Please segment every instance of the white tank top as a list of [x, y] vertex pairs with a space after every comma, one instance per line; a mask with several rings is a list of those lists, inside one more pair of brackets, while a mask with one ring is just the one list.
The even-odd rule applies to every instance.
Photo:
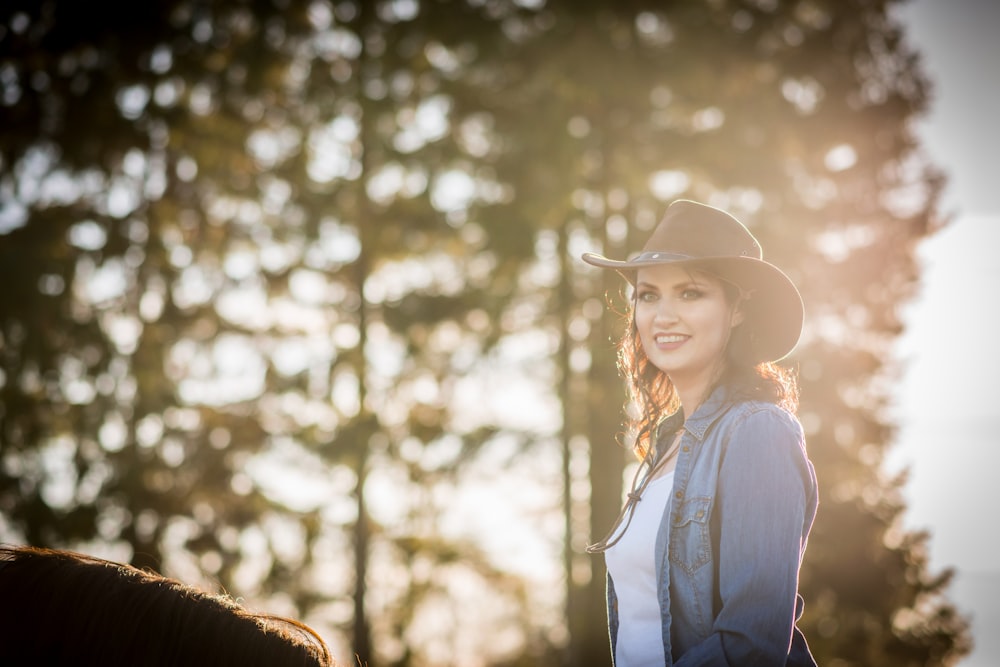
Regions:
[[613, 582], [618, 604], [618, 626], [615, 661], [616, 667], [662, 667], [665, 663], [662, 627], [662, 618], [657, 587], [657, 570], [654, 560], [656, 538], [664, 513], [668, 511], [674, 475], [673, 470], [649, 483], [635, 507], [632, 521], [621, 540], [605, 552], [606, 566]]

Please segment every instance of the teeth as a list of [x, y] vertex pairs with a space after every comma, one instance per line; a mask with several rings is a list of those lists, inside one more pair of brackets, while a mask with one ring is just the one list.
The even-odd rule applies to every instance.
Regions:
[[665, 335], [657, 336], [656, 340], [660, 343], [674, 343], [681, 342], [685, 340], [686, 336], [674, 334], [675, 335]]

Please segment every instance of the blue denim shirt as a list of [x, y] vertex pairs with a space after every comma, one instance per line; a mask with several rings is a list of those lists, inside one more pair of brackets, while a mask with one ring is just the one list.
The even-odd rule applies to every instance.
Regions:
[[[675, 473], [671, 502], [658, 530], [655, 553], [666, 665], [679, 667], [780, 666], [816, 666], [796, 623], [804, 604], [798, 593], [798, 571], [819, 501], [814, 469], [807, 457], [802, 427], [793, 415], [774, 404], [754, 401], [730, 402], [725, 388], [718, 389], [685, 421]], [[609, 627], [614, 658], [618, 623], [617, 604], [613, 583], [608, 577]], [[658, 440], [670, 442], [683, 416], [676, 414], [661, 424]]]

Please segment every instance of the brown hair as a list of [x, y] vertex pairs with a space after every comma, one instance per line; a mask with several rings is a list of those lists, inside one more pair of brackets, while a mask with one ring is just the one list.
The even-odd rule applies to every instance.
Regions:
[[[617, 345], [618, 367], [627, 384], [628, 400], [633, 409], [627, 410], [629, 435], [634, 438], [633, 448], [642, 459], [650, 450], [652, 437], [661, 418], [681, 408], [675, 388], [668, 376], [649, 361], [638, 335], [635, 322], [635, 293], [626, 308], [624, 332]], [[727, 346], [727, 362], [714, 387], [728, 386], [735, 400], [760, 400], [776, 404], [793, 413], [797, 410], [798, 400], [797, 378], [793, 371], [770, 361], [756, 362], [747, 360], [746, 350], [752, 349], [752, 318], [747, 317], [744, 324], [734, 328]], [[693, 269], [719, 280], [730, 305], [740, 301], [748, 305], [753, 296], [742, 293], [741, 288], [717, 273], [700, 269]]]
[[0, 642], [4, 659], [16, 665], [72, 665], [76, 666], [139, 665], [154, 667], [172, 665], [330, 667], [336, 665], [321, 637], [305, 624], [288, 618], [248, 611], [227, 596], [209, 594], [175, 580], [125, 565], [67, 551], [36, 548], [0, 546]]

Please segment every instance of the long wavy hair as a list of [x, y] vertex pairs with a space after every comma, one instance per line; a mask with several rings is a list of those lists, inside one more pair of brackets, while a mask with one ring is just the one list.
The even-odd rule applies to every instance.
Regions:
[[[627, 387], [626, 423], [628, 440], [632, 441], [635, 454], [642, 459], [649, 454], [657, 424], [666, 416], [675, 412], [681, 407], [675, 387], [668, 376], [650, 361], [643, 348], [635, 323], [636, 294], [634, 290], [626, 308], [624, 332], [617, 345], [617, 360], [619, 371], [625, 379]], [[746, 351], [752, 348], [752, 320], [746, 317], [744, 324], [734, 327], [726, 348], [726, 360], [722, 371], [712, 388], [727, 385], [734, 400], [760, 400], [775, 404], [794, 414], [798, 406], [799, 391], [796, 372], [770, 361], [756, 362], [748, 359]], [[691, 269], [719, 280], [723, 287], [727, 303], [733, 306], [740, 302], [750, 304], [751, 298], [740, 287], [717, 273], [698, 269]]]

